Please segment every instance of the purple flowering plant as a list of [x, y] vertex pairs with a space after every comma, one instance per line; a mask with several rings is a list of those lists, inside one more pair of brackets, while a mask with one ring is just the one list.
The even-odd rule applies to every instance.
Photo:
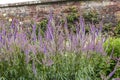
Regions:
[[4, 25], [0, 26], [0, 75], [0, 79], [4, 78], [5, 79], [17, 79], [38, 80], [87, 80], [91, 80], [96, 79], [101, 80], [101, 75], [104, 76], [111, 76], [112, 73], [108, 74], [106, 72], [109, 67], [109, 63], [107, 66], [107, 61], [111, 60], [110, 59], [105, 50], [103, 46], [104, 43], [106, 39], [102, 34], [102, 27], [100, 23], [99, 26], [92, 25], [94, 24], [89, 24], [89, 31], [90, 32], [86, 33], [85, 28], [86, 25], [84, 19], [80, 17], [78, 22], [76, 22], [76, 33], [68, 29], [68, 24], [66, 19], [65, 18], [64, 24], [56, 22], [52, 13], [51, 11], [48, 21], [47, 27], [43, 37], [41, 34], [39, 29], [38, 35], [36, 35], [36, 21], [32, 26], [32, 31], [29, 31], [29, 29], [23, 29], [15, 19], [12, 22], [11, 26], [6, 28]]

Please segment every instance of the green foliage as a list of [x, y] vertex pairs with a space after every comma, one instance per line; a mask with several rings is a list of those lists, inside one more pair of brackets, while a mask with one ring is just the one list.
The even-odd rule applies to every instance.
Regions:
[[110, 32], [111, 31], [111, 27], [112, 27], [110, 23], [106, 23], [108, 24], [104, 24], [103, 28], [103, 32]]
[[10, 52], [6, 54], [11, 54], [9, 55], [10, 56], [6, 55], [8, 59], [9, 60], [4, 60], [0, 61], [0, 79], [3, 80], [32, 80], [36, 79], [32, 77], [34, 77], [34, 75], [31, 69], [31, 64], [26, 64], [25, 59], [25, 54], [22, 52], [20, 52], [19, 48], [16, 48], [15, 52], [13, 53]]
[[69, 24], [70, 22], [73, 23], [74, 23], [74, 21], [78, 20], [78, 14], [76, 13], [71, 13], [67, 16], [67, 20]]
[[[4, 61], [0, 61], [0, 69], [1, 73], [0, 74], [0, 78], [4, 80], [4, 79], [8, 80], [88, 80], [86, 79], [93, 80], [101, 80], [101, 78], [100, 74], [104, 74], [106, 76], [107, 71], [109, 71], [109, 64], [107, 64], [107, 62], [109, 59], [109, 57], [105, 56], [103, 56], [99, 54], [93, 52], [88, 54], [86, 53], [73, 53], [67, 52], [63, 54], [59, 54], [48, 56], [46, 56], [42, 53], [38, 53], [35, 55], [32, 53], [31, 53], [28, 55], [30, 58], [28, 63], [26, 63], [26, 57], [25, 53], [24, 53], [17, 48], [15, 52], [13, 53], [11, 53], [9, 60]], [[37, 72], [35, 75], [33, 72], [32, 63], [34, 60], [35, 68]], [[50, 61], [52, 60], [52, 64], [51, 65], [47, 65], [51, 63]]]
[[120, 46], [119, 48], [120, 44], [120, 38], [110, 38], [105, 42], [104, 46], [106, 50], [106, 53], [107, 51], [108, 55], [112, 55], [111, 54], [113, 50], [113, 57], [117, 57], [116, 58], [120, 56]]
[[99, 23], [98, 13], [94, 11], [88, 11], [90, 12], [85, 12], [83, 15], [84, 18], [86, 22], [95, 23]]
[[120, 37], [120, 22], [119, 22], [114, 26], [112, 22], [108, 22], [110, 23], [104, 23], [102, 30], [102, 33], [105, 34], [106, 34], [112, 37], [117, 37], [115, 38]]
[[[114, 68], [117, 62], [117, 59], [120, 58], [120, 46], [119, 48], [120, 44], [120, 38], [109, 38], [104, 44], [104, 46], [109, 57], [110, 56], [111, 56], [111, 60], [109, 61], [110, 65], [110, 71], [109, 69], [110, 72], [113, 71]], [[119, 74], [120, 70], [120, 67], [118, 67], [116, 72], [115, 73], [113, 77], [115, 78], [119, 76], [120, 76], [120, 72]]]
[[67, 18], [68, 26], [69, 30], [75, 32], [76, 32], [75, 27], [76, 23], [75, 25], [75, 22], [78, 22], [79, 16], [78, 11], [76, 7], [73, 6], [71, 7], [66, 11], [71, 12], [65, 17]]
[[[68, 23], [68, 28], [72, 30], [70, 31], [76, 32], [75, 28], [76, 24], [75, 22], [79, 22], [79, 15], [80, 17], [79, 13], [78, 13], [76, 8], [75, 7], [71, 7], [69, 10], [71, 11], [69, 15], [68, 13], [67, 19]], [[93, 24], [99, 23], [100, 19], [98, 16], [99, 14], [95, 11], [91, 11], [87, 12], [82, 14], [84, 15], [82, 15], [86, 23], [95, 23]], [[87, 29], [89, 28], [85, 27], [86, 28], [86, 32], [89, 30]], [[105, 27], [106, 28], [108, 29], [109, 28]], [[107, 29], [105, 29], [105, 30], [106, 30]]]
[[119, 21], [115, 29], [115, 35], [116, 37], [120, 37], [120, 21]]
[[67, 11], [70, 13], [66, 16], [67, 18], [68, 23], [73, 23], [77, 20], [78, 20], [79, 15], [78, 12], [77, 7], [73, 6], [71, 7], [70, 7], [65, 11]]
[[[68, 13], [66, 17], [66, 18], [68, 25], [67, 25], [70, 31], [76, 32], [75, 31], [75, 24], [76, 26], [75, 22], [78, 22], [79, 16], [78, 10], [76, 6], [72, 6], [68, 8], [63, 11], [63, 12], [67, 12]], [[64, 25], [65, 20], [63, 23]]]
[[46, 30], [47, 25], [48, 21], [49, 20], [45, 19], [41, 21], [37, 24], [36, 34], [38, 35], [39, 29], [41, 33], [43, 36], [44, 34], [44, 33]]

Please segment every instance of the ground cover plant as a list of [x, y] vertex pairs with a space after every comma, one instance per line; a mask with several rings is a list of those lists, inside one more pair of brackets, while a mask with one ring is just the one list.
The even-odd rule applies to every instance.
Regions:
[[[11, 25], [7, 26], [2, 23], [0, 27], [0, 80], [106, 80], [115, 78], [119, 78], [120, 75], [119, 70], [119, 56], [117, 56], [117, 60], [112, 60], [111, 55], [107, 54], [111, 52], [114, 53], [114, 51], [110, 51], [107, 46], [106, 38], [102, 35], [102, 26], [100, 23], [99, 27], [94, 26], [96, 25], [89, 24], [89, 30], [86, 34], [85, 27], [85, 23], [84, 18], [80, 17], [75, 27], [76, 32], [73, 31], [68, 29], [68, 25], [67, 20], [68, 19], [64, 20], [64, 25], [60, 22], [56, 22], [51, 12], [50, 15], [47, 21], [47, 26], [45, 30], [44, 34], [41, 34], [41, 28], [37, 27], [35, 21], [33, 25], [32, 23], [32, 28], [29, 27], [24, 29], [25, 28], [20, 27], [18, 22], [14, 18]], [[117, 45], [116, 48], [118, 49]]]

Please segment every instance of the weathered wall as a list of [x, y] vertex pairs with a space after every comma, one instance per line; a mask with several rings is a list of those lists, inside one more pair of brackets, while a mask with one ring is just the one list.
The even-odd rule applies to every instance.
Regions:
[[80, 14], [81, 14], [85, 11], [92, 9], [96, 10], [104, 20], [109, 22], [110, 21], [114, 21], [112, 22], [116, 21], [116, 17], [119, 21], [120, 17], [120, 4], [119, 0], [113, 1], [96, 1], [98, 2], [90, 1], [75, 1], [77, 2], [73, 1], [69, 2], [63, 1], [59, 1], [53, 0], [52, 2], [50, 1], [48, 2], [44, 0], [43, 1], [39, 1], [35, 2], [36, 1], [31, 2], [21, 3], [14, 4], [0, 5], [0, 20], [5, 20], [10, 21], [14, 18], [17, 18], [19, 21], [24, 22], [22, 21], [27, 22], [31, 22], [29, 21], [34, 20], [39, 21], [47, 17], [51, 9], [52, 11], [53, 9], [53, 14], [57, 15], [58, 16], [63, 16], [67, 15], [70, 11], [69, 10], [70, 7], [76, 7], [76, 10], [77, 8]]

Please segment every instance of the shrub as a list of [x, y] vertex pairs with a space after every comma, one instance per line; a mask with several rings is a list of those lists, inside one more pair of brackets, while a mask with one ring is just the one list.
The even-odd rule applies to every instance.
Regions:
[[111, 60], [109, 61], [110, 63], [110, 70], [108, 71], [112, 71], [111, 72], [115, 70], [113, 77], [115, 78], [119, 76], [120, 76], [119, 70], [120, 72], [120, 66], [118, 64], [120, 56], [120, 47], [119, 49], [120, 43], [120, 38], [109, 38], [104, 44], [104, 46], [106, 50], [108, 56], [110, 56]]
[[[109, 38], [105, 43], [104, 45], [106, 49], [107, 47], [106, 51], [108, 54], [109, 55], [113, 54], [112, 55], [114, 56], [112, 57], [118, 58], [120, 55], [120, 48], [119, 50], [120, 42], [120, 38]], [[113, 52], [114, 53], [112, 53], [112, 52]]]
[[99, 14], [95, 11], [90, 11], [83, 13], [83, 16], [86, 22], [97, 24], [95, 23], [99, 23], [100, 19], [98, 16]]

